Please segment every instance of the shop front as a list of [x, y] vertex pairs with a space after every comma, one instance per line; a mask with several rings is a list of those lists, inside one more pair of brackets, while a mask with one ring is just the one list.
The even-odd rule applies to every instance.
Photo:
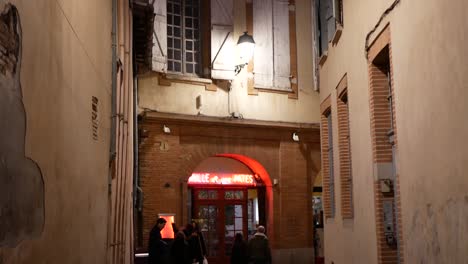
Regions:
[[202, 162], [190, 177], [188, 181], [192, 201], [191, 214], [192, 221], [198, 222], [205, 241], [209, 263], [228, 263], [235, 235], [240, 232], [246, 241], [252, 236], [259, 224], [265, 225], [265, 185], [261, 178], [246, 165], [234, 159], [223, 157], [211, 157]]

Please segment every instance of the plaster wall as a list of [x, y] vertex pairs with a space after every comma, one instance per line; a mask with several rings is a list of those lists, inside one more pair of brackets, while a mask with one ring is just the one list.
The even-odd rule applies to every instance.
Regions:
[[[34, 236], [24, 236], [17, 242], [0, 248], [0, 263], [106, 263], [108, 202], [108, 166], [110, 134], [111, 64], [111, 1], [85, 0], [81, 1], [47, 0], [28, 1], [16, 0], [8, 1], [0, 0], [0, 11], [9, 3], [17, 7], [22, 29], [22, 59], [20, 73], [20, 78], [25, 115], [25, 156], [36, 162], [41, 171], [43, 182], [44, 220]], [[98, 139], [94, 140], [92, 130], [92, 96], [98, 98]], [[1, 136], [8, 135], [9, 126], [1, 127]], [[30, 193], [17, 199], [29, 199]], [[0, 192], [5, 192], [7, 187], [2, 184]], [[28, 212], [24, 211], [20, 217], [28, 217]], [[5, 99], [1, 97], [0, 102], [5, 103]]]
[[[196, 115], [200, 112], [196, 107], [196, 97], [201, 95], [203, 104], [200, 113], [209, 116], [227, 116], [233, 112], [240, 113], [245, 119], [314, 123], [319, 123], [319, 95], [314, 89], [313, 77], [312, 24], [310, 0], [297, 0], [296, 5], [296, 26], [299, 99], [288, 99], [288, 95], [269, 92], [261, 92], [257, 95], [248, 95], [247, 84], [247, 76], [245, 68], [232, 82], [231, 91], [229, 95], [225, 86], [218, 88], [216, 92], [206, 91], [204, 87], [190, 84], [174, 83], [170, 86], [158, 86], [158, 77], [154, 74], [139, 77], [139, 103], [140, 111], [147, 110], [154, 110], [162, 112]], [[234, 40], [238, 38], [246, 28], [245, 7], [245, 0], [240, 1], [234, 1]]]
[[[386, 18], [371, 39], [376, 37], [386, 24], [390, 23], [395, 102], [397, 138], [398, 142], [396, 161], [400, 182], [402, 213], [404, 257], [406, 263], [466, 263], [466, 249], [468, 245], [468, 179], [464, 173], [468, 168], [468, 150], [465, 146], [468, 124], [465, 117], [468, 111], [466, 83], [468, 82], [467, 65], [464, 59], [467, 55], [468, 18], [465, 13], [468, 3], [462, 0], [451, 1], [449, 5], [441, 1], [402, 0]], [[383, 12], [394, 1], [379, 1], [361, 0], [356, 1], [344, 1], [344, 23], [343, 35], [336, 46], [329, 46], [328, 58], [320, 71], [320, 96], [322, 101], [331, 94], [332, 98], [332, 110], [336, 108], [336, 87], [343, 75], [347, 72], [351, 138], [355, 218], [351, 226], [341, 220], [339, 202], [335, 219], [325, 221], [325, 254], [327, 263], [377, 263], [373, 183], [369, 104], [369, 80], [367, 62], [364, 49], [366, 35], [375, 25]], [[334, 135], [338, 135], [336, 110], [333, 114]], [[338, 152], [334, 155], [336, 176], [339, 177]], [[339, 181], [335, 180], [335, 189], [340, 190]], [[339, 190], [334, 200], [339, 201]], [[334, 139], [334, 148], [339, 146]]]

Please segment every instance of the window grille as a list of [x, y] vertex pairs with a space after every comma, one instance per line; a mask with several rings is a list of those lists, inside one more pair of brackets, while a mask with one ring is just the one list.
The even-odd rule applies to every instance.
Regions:
[[199, 0], [167, 0], [167, 40], [168, 72], [199, 76], [201, 73], [201, 64], [200, 66], [201, 57], [200, 46], [201, 48], [200, 27], [200, 7]]

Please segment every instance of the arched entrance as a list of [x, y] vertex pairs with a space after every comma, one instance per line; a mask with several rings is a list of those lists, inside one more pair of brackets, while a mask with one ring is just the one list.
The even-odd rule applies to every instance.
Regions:
[[195, 168], [188, 181], [191, 196], [192, 208], [190, 218], [198, 223], [204, 236], [207, 249], [207, 256], [209, 263], [228, 263], [235, 234], [241, 232], [246, 240], [255, 233], [257, 225], [267, 226], [267, 230], [271, 230], [272, 219], [271, 204], [272, 199], [271, 182], [269, 175], [261, 164], [246, 156], [235, 154], [220, 154], [204, 160]]

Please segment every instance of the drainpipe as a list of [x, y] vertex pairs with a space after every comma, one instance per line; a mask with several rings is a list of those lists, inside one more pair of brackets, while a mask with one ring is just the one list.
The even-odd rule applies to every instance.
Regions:
[[111, 122], [109, 158], [108, 186], [108, 206], [107, 249], [107, 257], [108, 263], [114, 263], [115, 249], [112, 245], [113, 243], [112, 237], [112, 233], [113, 225], [111, 225], [112, 221], [112, 175], [113, 171], [112, 167], [115, 159], [116, 153], [116, 100], [117, 78], [117, 31], [117, 0], [112, 0], [112, 21], [111, 38], [112, 43], [111, 50], [112, 48], [111, 92]]
[[[109, 164], [112, 165], [116, 155], [116, 120], [117, 116], [116, 111], [116, 101], [117, 79], [117, 0], [112, 0], [112, 34], [111, 32], [112, 40], [112, 65], [111, 102], [111, 134], [110, 151], [110, 155]], [[109, 196], [111, 193], [112, 175], [112, 168], [109, 171], [108, 185], [109, 191]]]
[[[140, 187], [139, 168], [139, 145], [138, 122], [138, 116], [137, 112], [138, 106], [138, 74], [135, 74], [134, 78], [133, 104], [134, 104], [133, 110], [134, 112], [134, 163], [133, 172], [134, 170], [134, 188], [133, 192], [134, 204], [134, 217], [136, 234], [138, 239], [137, 242], [137, 247], [141, 247], [143, 243], [142, 220], [142, 206], [143, 192]], [[134, 63], [134, 71], [136, 73], [137, 72], [136, 63]], [[135, 58], [135, 53], [134, 56], [134, 62], [136, 61]]]

